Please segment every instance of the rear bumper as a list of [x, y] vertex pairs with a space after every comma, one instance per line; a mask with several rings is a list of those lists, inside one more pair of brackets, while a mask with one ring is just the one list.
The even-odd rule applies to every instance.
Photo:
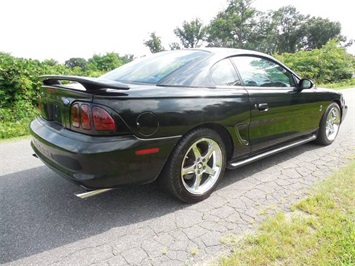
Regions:
[[[57, 126], [56, 124], [37, 118], [30, 124], [30, 128], [33, 138], [31, 142], [31, 146], [38, 157], [48, 166], [57, 173], [75, 183], [89, 189], [111, 188], [124, 184], [140, 184], [152, 182], [157, 178], [165, 163], [172, 149], [181, 136], [165, 138], [143, 140], [132, 135], [128, 136], [102, 137], [85, 135], [67, 130]], [[136, 155], [136, 151], [158, 148], [159, 152], [141, 155]]]

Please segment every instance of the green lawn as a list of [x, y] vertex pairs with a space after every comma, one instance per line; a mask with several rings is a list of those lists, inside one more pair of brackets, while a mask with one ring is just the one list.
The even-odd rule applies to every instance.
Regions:
[[343, 89], [350, 88], [354, 88], [355, 86], [355, 79], [351, 79], [343, 82], [334, 83], [328, 84], [321, 84], [319, 85], [317, 84], [318, 87], [326, 88], [330, 88], [338, 90]]
[[220, 258], [218, 265], [355, 265], [355, 156], [345, 168], [341, 169], [311, 190], [309, 195], [291, 208], [291, 213], [279, 213], [263, 222], [254, 234], [242, 238], [235, 237], [236, 241], [234, 252], [231, 256]]

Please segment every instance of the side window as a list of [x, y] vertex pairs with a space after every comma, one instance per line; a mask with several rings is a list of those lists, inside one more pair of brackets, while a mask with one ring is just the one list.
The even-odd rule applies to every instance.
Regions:
[[234, 63], [237, 67], [243, 82], [244, 86], [272, 87], [294, 87], [295, 83], [292, 74], [284, 68], [278, 64], [268, 59], [264, 58], [255, 57], [249, 56], [239, 56], [232, 59]]
[[217, 85], [238, 86], [242, 85], [233, 65], [229, 59], [225, 59], [223, 60], [218, 62], [212, 67], [210, 71], [213, 82]]

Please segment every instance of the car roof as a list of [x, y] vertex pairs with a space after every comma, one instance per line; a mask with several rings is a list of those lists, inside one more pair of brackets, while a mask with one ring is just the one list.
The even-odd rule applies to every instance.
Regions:
[[245, 54], [252, 55], [257, 55], [261, 56], [270, 57], [270, 56], [264, 53], [258, 52], [253, 50], [243, 49], [232, 48], [216, 47], [207, 47], [203, 48], [193, 48], [189, 50], [197, 50], [209, 52], [216, 55], [226, 56], [239, 55]]

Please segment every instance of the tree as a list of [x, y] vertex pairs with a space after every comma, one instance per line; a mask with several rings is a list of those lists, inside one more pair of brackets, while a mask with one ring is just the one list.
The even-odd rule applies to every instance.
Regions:
[[87, 67], [87, 61], [83, 58], [75, 57], [77, 58], [70, 58], [69, 60], [65, 61], [65, 66], [69, 68], [72, 68], [79, 67], [83, 70], [85, 71]]
[[47, 59], [43, 61], [43, 64], [50, 66], [52, 66], [52, 67], [57, 65], [59, 64], [57, 60], [53, 59]]
[[301, 14], [297, 11], [295, 7], [291, 6], [285, 6], [271, 13], [272, 20], [274, 33], [277, 35], [277, 47], [276, 52], [281, 53], [287, 52], [288, 53], [294, 53], [302, 49], [302, 44], [303, 34], [301, 29], [303, 24], [309, 17]]
[[294, 53], [299, 51], [320, 48], [330, 40], [334, 39], [340, 41], [341, 45], [346, 47], [352, 45], [353, 40], [348, 41], [345, 37], [341, 35], [341, 26], [339, 22], [333, 22], [329, 20], [302, 14], [296, 10], [294, 6], [285, 6], [278, 9], [267, 12], [261, 12], [251, 7], [253, 0], [228, 0], [228, 7], [224, 10], [218, 13], [208, 26], [207, 32], [208, 36], [208, 46], [220, 47], [219, 46], [250, 49], [256, 50], [270, 54]]
[[150, 39], [146, 41], [143, 42], [145, 46], [146, 45], [149, 48], [152, 53], [155, 53], [160, 52], [165, 50], [161, 43], [161, 38], [158, 36], [157, 36], [155, 32], [152, 32], [150, 35]]
[[329, 40], [334, 39], [340, 41], [346, 41], [345, 37], [341, 35], [341, 24], [338, 22], [333, 22], [328, 19], [324, 19], [319, 17], [313, 17], [302, 24], [301, 31], [303, 33], [302, 46], [302, 50], [312, 50], [318, 48], [320, 48], [328, 42]]
[[203, 26], [203, 24], [200, 19], [197, 18], [189, 22], [185, 21], [184, 21], [182, 25], [182, 28], [177, 27], [174, 31], [175, 35], [179, 38], [184, 48], [194, 48], [199, 47], [206, 36], [206, 27]]
[[255, 24], [252, 31], [250, 33], [248, 39], [248, 43], [247, 45], [248, 49], [252, 49], [269, 54], [273, 54], [278, 51], [278, 36], [277, 29], [278, 25], [273, 21], [271, 12], [263, 13], [259, 12], [255, 18]]
[[134, 60], [134, 54], [125, 54], [124, 56], [120, 57], [123, 63], [124, 64], [128, 63]]
[[249, 37], [253, 31], [256, 24], [255, 18], [258, 14], [257, 10], [251, 7], [253, 0], [228, 0], [229, 4], [226, 10], [222, 11], [217, 14], [216, 18], [212, 20], [209, 26], [207, 31], [209, 36], [208, 39], [208, 46], [220, 46], [242, 48], [249, 48]]
[[107, 53], [104, 55], [99, 55], [95, 54], [93, 57], [88, 60], [88, 68], [92, 70], [97, 70], [106, 72], [114, 69], [126, 63], [117, 53], [111, 52], [112, 53]]
[[337, 41], [331, 40], [319, 49], [318, 48], [311, 51], [300, 51], [296, 53], [285, 53], [281, 55], [276, 55], [277, 58], [299, 74], [300, 76], [312, 79], [317, 82], [322, 83], [329, 83], [342, 81], [351, 79], [355, 70], [355, 57], [352, 55], [347, 53], [344, 47], [341, 47]]
[[177, 50], [181, 49], [180, 44], [175, 42], [174, 42], [170, 44], [169, 45], [170, 49], [173, 50]]

